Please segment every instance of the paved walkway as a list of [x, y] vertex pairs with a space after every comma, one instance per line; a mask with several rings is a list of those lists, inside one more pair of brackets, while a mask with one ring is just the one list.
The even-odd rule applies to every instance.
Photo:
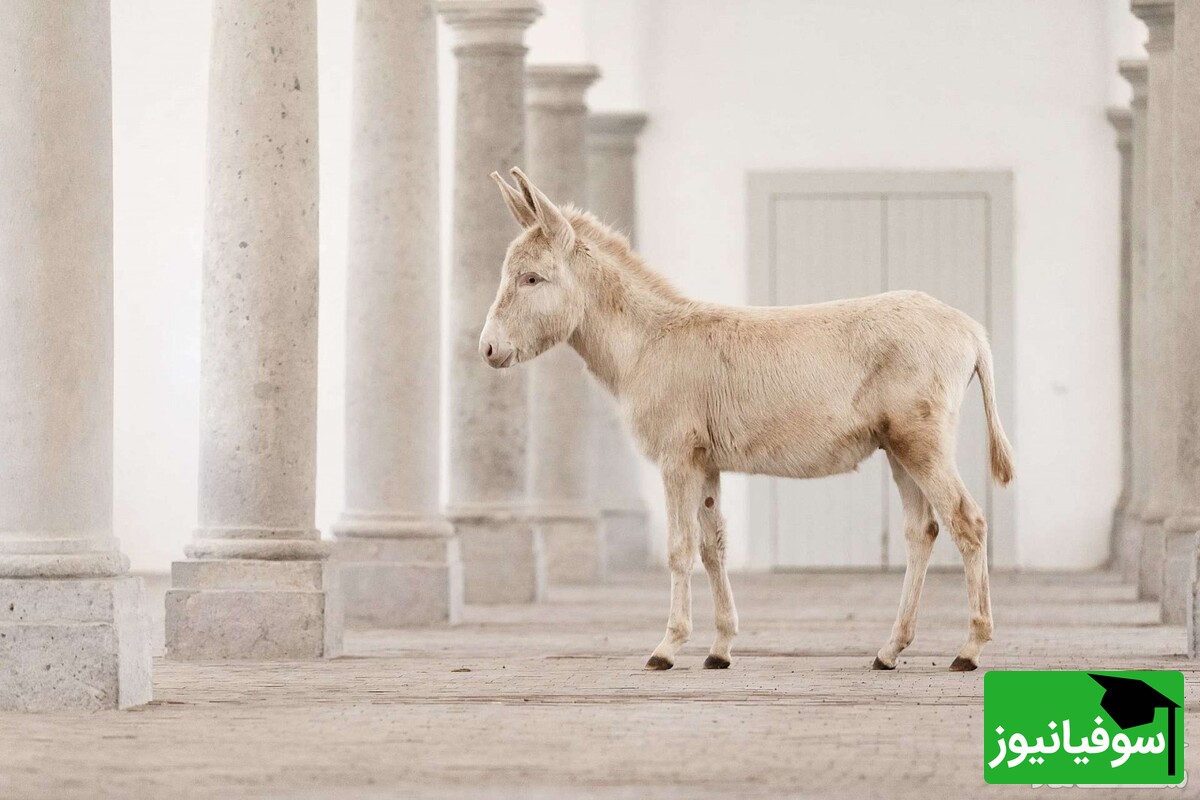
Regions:
[[[960, 572], [932, 574], [923, 601], [918, 636], [896, 672], [871, 672], [868, 665], [889, 631], [900, 586], [900, 574], [799, 574], [733, 576], [743, 629], [729, 671], [700, 670], [711, 636], [711, 607], [702, 573], [696, 581], [696, 635], [670, 672], [644, 672], [640, 666], [661, 635], [667, 607], [667, 579], [661, 575], [638, 576], [601, 588], [554, 589], [547, 603], [534, 607], [470, 608], [465, 624], [452, 629], [349, 634], [346, 657], [322, 663], [184, 664], [156, 660], [156, 701], [131, 712], [41, 715], [0, 714], [0, 798], [140, 797], [685, 797], [826, 796], [850, 798], [1069, 797], [1128, 796], [1103, 790], [1018, 789], [985, 786], [981, 776], [983, 670], [962, 674], [946, 671], [966, 628], [965, 590]], [[1157, 625], [1157, 610], [1105, 573], [1063, 575], [998, 573], [992, 578], [997, 637], [984, 653], [984, 668], [1189, 668], [1183, 629]], [[1200, 742], [1200, 690], [1188, 680], [1187, 738]], [[1199, 779], [1190, 788], [1167, 797], [1200, 796]]]

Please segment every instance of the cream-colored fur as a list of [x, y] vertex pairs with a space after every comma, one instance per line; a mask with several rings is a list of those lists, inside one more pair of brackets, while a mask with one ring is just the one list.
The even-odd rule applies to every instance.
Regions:
[[974, 669], [992, 630], [987, 570], [987, 529], [981, 510], [963, 486], [953, 459], [959, 409], [970, 378], [978, 374], [987, 418], [993, 478], [1003, 485], [1012, 478], [1012, 456], [995, 407], [990, 349], [983, 327], [964, 314], [920, 292], [906, 291], [805, 306], [764, 308], [734, 307], [685, 299], [641, 261], [625, 239], [586, 213], [557, 207], [514, 168], [518, 191], [494, 174], [516, 219], [526, 230], [509, 247], [498, 292], [481, 337], [480, 353], [494, 367], [527, 361], [564, 340], [582, 356], [591, 372], [618, 398], [627, 422], [643, 452], [661, 468], [666, 492], [672, 598], [667, 633], [647, 663], [648, 668], [668, 669], [691, 632], [690, 576], [697, 549], [710, 578], [717, 611], [717, 637], [704, 666], [727, 667], [738, 622], [725, 565], [725, 526], [719, 507], [721, 471], [806, 478], [849, 472], [876, 450], [885, 449], [904, 505], [907, 566], [899, 613], [889, 641], [879, 651], [873, 666], [890, 670], [914, 635], [917, 604], [940, 518], [961, 551], [967, 575], [970, 615], [969, 635], [951, 669]]

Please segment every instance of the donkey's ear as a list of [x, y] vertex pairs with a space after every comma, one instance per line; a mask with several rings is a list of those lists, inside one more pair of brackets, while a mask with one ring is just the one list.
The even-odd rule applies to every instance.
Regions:
[[522, 194], [508, 184], [498, 172], [492, 172], [491, 176], [499, 186], [507, 206], [514, 218], [523, 228], [528, 229], [538, 224], [533, 208], [528, 204]]
[[546, 236], [565, 251], [573, 250], [575, 243], [575, 233], [570, 223], [555, 204], [538, 189], [519, 168], [514, 167], [511, 171], [527, 202], [533, 210], [538, 224]]

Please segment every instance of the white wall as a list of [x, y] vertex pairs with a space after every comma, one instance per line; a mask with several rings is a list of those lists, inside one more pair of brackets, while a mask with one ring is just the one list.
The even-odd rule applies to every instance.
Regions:
[[[896, 4], [882, 0], [757, 0], [746, 4], [661, 0], [651, 5], [652, 48], [647, 69], [647, 107], [650, 117], [640, 160], [639, 227], [644, 255], [697, 298], [740, 301], [746, 297], [746, 173], [754, 169], [1011, 169], [1015, 176], [1016, 415], [1007, 424], [1016, 446], [1020, 564], [1035, 567], [1089, 567], [1106, 560], [1111, 512], [1120, 481], [1117, 337], [1117, 162], [1113, 133], [1104, 116], [1115, 66], [1110, 49], [1108, 8], [1090, 0], [1043, 2], [932, 0]], [[746, 558], [745, 480], [733, 480], [727, 493], [734, 558]]]
[[[1017, 420], [1011, 427], [1018, 453], [1022, 562], [1031, 566], [1088, 566], [1103, 560], [1118, 477], [1116, 297], [1116, 159], [1103, 105], [1122, 98], [1113, 58], [1134, 53], [1141, 35], [1118, 1], [925, 0], [901, 4], [882, 0], [543, 0], [547, 13], [530, 33], [530, 62], [592, 59], [607, 75], [591, 93], [595, 108], [644, 109], [651, 115], [640, 158], [641, 247], [650, 261], [698, 298], [740, 301], [746, 296], [745, 173], [754, 168], [1012, 168], [1016, 174]], [[196, 519], [196, 483], [199, 302], [209, 4], [192, 0], [113, 0], [116, 264], [116, 465], [114, 526], [137, 570], [163, 570], [181, 553]], [[352, 1], [319, 3], [321, 119], [321, 288], [318, 525], [327, 529], [343, 503], [344, 300]], [[450, 36], [441, 29], [443, 209], [450, 210], [454, 107]], [[735, 562], [746, 558], [745, 481], [734, 478], [725, 492]], [[646, 472], [647, 493], [661, 527], [657, 478]]]
[[112, 4], [114, 125], [114, 300], [115, 311], [114, 450], [114, 529], [137, 570], [166, 570], [172, 558], [181, 557], [183, 546], [196, 522], [197, 498], [200, 257], [205, 178], [204, 169], [209, 10], [207, 2], [118, 0]]

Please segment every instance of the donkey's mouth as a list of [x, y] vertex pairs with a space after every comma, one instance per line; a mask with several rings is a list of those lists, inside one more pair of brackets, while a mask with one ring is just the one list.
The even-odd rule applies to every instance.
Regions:
[[518, 362], [518, 356], [516, 351], [514, 350], [496, 368], [502, 369], [507, 368]]

